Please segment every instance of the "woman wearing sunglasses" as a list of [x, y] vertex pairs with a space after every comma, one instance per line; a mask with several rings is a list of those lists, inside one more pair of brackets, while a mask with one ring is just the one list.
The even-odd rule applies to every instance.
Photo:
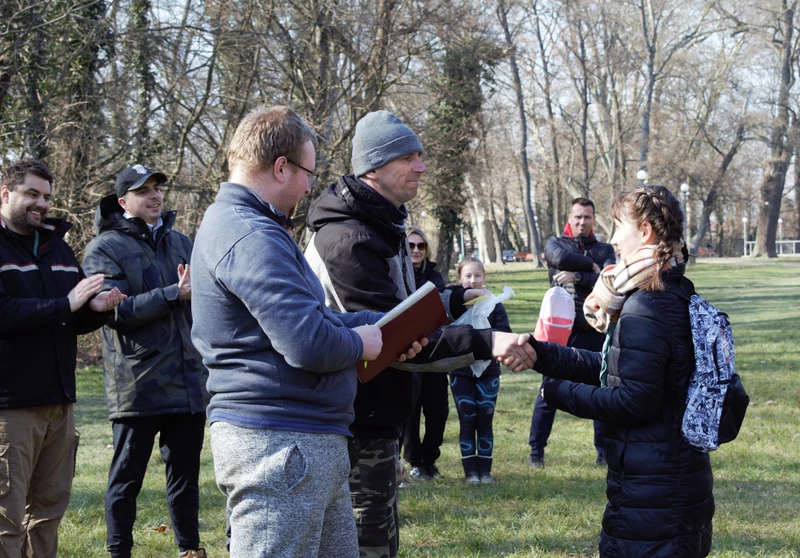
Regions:
[[[413, 480], [430, 480], [441, 476], [435, 464], [440, 454], [449, 407], [448, 392], [448, 379], [446, 374], [432, 373], [420, 374], [421, 381], [420, 392], [414, 411], [405, 426], [402, 442], [403, 450], [403, 457], [411, 466], [410, 475]], [[420, 228], [411, 226], [406, 229], [411, 258], [414, 268], [416, 288], [430, 280], [440, 292], [446, 288], [441, 274], [436, 270], [436, 264], [430, 260], [430, 249], [426, 235]], [[422, 412], [425, 417], [425, 437], [420, 440], [420, 421]]]

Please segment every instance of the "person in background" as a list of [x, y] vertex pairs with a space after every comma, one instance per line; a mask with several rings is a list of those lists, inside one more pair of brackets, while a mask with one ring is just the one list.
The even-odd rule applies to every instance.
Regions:
[[[552, 236], [545, 242], [545, 256], [551, 285], [560, 285], [572, 294], [575, 304], [575, 320], [567, 346], [598, 351], [602, 348], [603, 335], [590, 327], [583, 315], [583, 303], [598, 279], [600, 270], [615, 263], [616, 259], [612, 245], [597, 240], [593, 231], [596, 220], [594, 203], [586, 198], [576, 198], [572, 202], [568, 220], [561, 237]], [[542, 468], [544, 464], [544, 453], [553, 425], [556, 411], [539, 394], [534, 405], [529, 436], [530, 453], [527, 459], [528, 465], [534, 468]], [[596, 451], [596, 463], [601, 466], [606, 464], [603, 446], [602, 422], [594, 421], [594, 443]]]
[[681, 436], [681, 420], [672, 410], [677, 402], [685, 401], [695, 362], [688, 303], [683, 286], [687, 253], [683, 239], [684, 214], [676, 197], [664, 186], [647, 186], [617, 194], [611, 208], [616, 230], [611, 241], [619, 252], [620, 263], [604, 270], [584, 305], [585, 318], [595, 330], [605, 333], [607, 340], [600, 353], [530, 340], [538, 355], [535, 369], [545, 376], [541, 394], [550, 405], [580, 417], [604, 421], [605, 456], [608, 462], [606, 505], [599, 544], [600, 556], [634, 558], [655, 556], [703, 558], [710, 553], [714, 509], [713, 478], [709, 455], [691, 448]]
[[205, 431], [205, 412], [209, 397], [206, 388], [208, 374], [191, 339], [192, 324], [190, 262], [193, 243], [187, 236], [173, 229], [178, 212], [164, 210], [162, 188], [167, 176], [138, 164], [121, 170], [112, 193], [102, 199], [96, 212], [95, 223], [98, 234], [86, 247], [84, 268], [94, 273], [103, 273], [106, 287], [116, 287], [128, 296], [102, 330], [104, 375], [109, 415], [112, 424], [114, 452], [109, 471], [106, 499], [107, 546], [112, 558], [130, 558], [134, 543], [133, 531], [136, 515], [136, 501], [144, 480], [156, 435], [166, 472], [166, 499], [180, 558], [206, 558], [206, 551], [200, 546], [199, 521], [200, 497], [199, 483], [200, 461]]
[[125, 296], [116, 288], [103, 292], [103, 274], [86, 277], [64, 237], [72, 225], [61, 219], [47, 217], [50, 207], [53, 177], [48, 167], [38, 160], [24, 159], [3, 167], [0, 185], [0, 366], [0, 464], [0, 556], [12, 558], [20, 557], [49, 558], [58, 555], [58, 528], [70, 500], [78, 445], [73, 406], [76, 400], [76, 376], [77, 336], [99, 329]]
[[[466, 482], [470, 484], [494, 484], [495, 480], [491, 473], [493, 458], [493, 434], [492, 425], [500, 384], [500, 368], [498, 362], [492, 360], [480, 376], [475, 376], [470, 367], [459, 368], [450, 373], [450, 385], [459, 419], [459, 443]], [[484, 266], [478, 258], [471, 256], [462, 260], [457, 266], [457, 281], [460, 286], [479, 295], [491, 293], [485, 288], [486, 275]], [[502, 303], [498, 303], [488, 318], [492, 331], [511, 332], [508, 316]], [[455, 319], [468, 310], [463, 305]], [[474, 298], [468, 294], [463, 298], [468, 299]]]
[[[403, 457], [410, 465], [410, 478], [416, 480], [429, 480], [442, 477], [435, 463], [440, 455], [449, 408], [446, 374], [436, 373], [421, 373], [420, 378], [420, 393], [413, 411], [405, 425], [402, 439]], [[412, 226], [406, 231], [414, 273], [416, 289], [428, 281], [432, 282], [441, 293], [445, 288], [445, 283], [441, 275], [436, 269], [436, 264], [430, 260], [430, 244], [425, 234], [420, 228]], [[425, 417], [425, 436], [420, 440], [420, 423], [423, 412]]]

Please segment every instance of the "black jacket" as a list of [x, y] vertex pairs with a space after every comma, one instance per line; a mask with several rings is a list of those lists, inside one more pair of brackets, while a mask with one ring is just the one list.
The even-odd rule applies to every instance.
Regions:
[[177, 265], [190, 263], [192, 244], [188, 237], [172, 229], [176, 216], [175, 210], [162, 213], [162, 223], [154, 240], [145, 222], [139, 218], [124, 219], [118, 207], [109, 211], [101, 204], [95, 215], [95, 227], [99, 234], [87, 245], [84, 266], [87, 273], [102, 273], [106, 276], [105, 287], [118, 287], [128, 298], [119, 305], [102, 331], [104, 373], [109, 419], [183, 413], [201, 413], [205, 411], [209, 398], [206, 388], [208, 373], [191, 340], [192, 315], [190, 302], [179, 300]]
[[[355, 311], [368, 310], [383, 312], [389, 311], [416, 289], [415, 280], [403, 223], [407, 215], [404, 208], [397, 209], [376, 192], [351, 174], [331, 185], [312, 205], [308, 215], [308, 226], [315, 233], [306, 250], [306, 257], [323, 285], [328, 305], [337, 310]], [[413, 410], [419, 388], [419, 380], [413, 370], [448, 371], [481, 359], [491, 358], [491, 330], [474, 331], [468, 326], [455, 326], [429, 336], [429, 346], [412, 361], [386, 370], [369, 382], [359, 384], [354, 405], [356, 415], [350, 431], [358, 438], [395, 438], [399, 436], [401, 426]]]
[[593, 271], [593, 264], [597, 264], [601, 270], [607, 266], [615, 264], [616, 260], [613, 248], [610, 244], [598, 241], [593, 233], [586, 237], [552, 236], [547, 239], [545, 246], [545, 259], [547, 263], [549, 280], [553, 285], [553, 277], [559, 271], [581, 272], [581, 280], [574, 283], [575, 319], [573, 331], [579, 332], [588, 330], [589, 326], [583, 315], [583, 305], [586, 298], [591, 292], [599, 276], [597, 272]]
[[694, 368], [693, 346], [687, 302], [676, 293], [684, 269], [682, 265], [663, 275], [667, 290], [660, 292], [635, 291], [625, 302], [613, 336], [608, 358], [608, 387], [599, 387], [600, 353], [532, 341], [539, 357], [535, 368], [547, 376], [560, 379], [543, 382], [546, 402], [580, 417], [604, 421], [605, 453], [608, 464], [607, 487], [608, 502], [603, 519], [600, 552], [602, 557], [704, 557], [710, 552], [714, 503], [712, 491], [713, 478], [708, 454], [695, 451], [684, 442], [680, 434], [680, 425], [673, 412], [678, 402], [685, 401], [690, 376]]
[[436, 287], [439, 292], [443, 292], [446, 287], [444, 280], [441, 274], [436, 270], [437, 264], [427, 259], [425, 259], [422, 264], [421, 269], [414, 267], [414, 271], [415, 285], [417, 289], [419, 288], [428, 281], [432, 282]]
[[0, 409], [25, 408], [76, 400], [75, 377], [77, 346], [77, 335], [87, 333], [101, 327], [110, 314], [93, 312], [87, 304], [76, 312], [71, 312], [67, 295], [85, 276], [72, 250], [64, 240], [64, 234], [70, 229], [70, 224], [60, 219], [47, 219], [39, 231], [39, 244], [36, 257], [27, 245], [26, 239], [6, 228], [4, 224], [0, 228], [0, 367]]
[[[498, 303], [489, 315], [488, 320], [492, 330], [511, 333], [511, 330], [508, 315], [502, 303]], [[483, 372], [481, 377], [487, 377], [500, 376], [501, 370], [498, 361], [492, 359], [487, 367]], [[463, 367], [450, 372], [450, 375], [466, 377], [474, 377], [471, 367]], [[459, 309], [454, 309], [453, 316], [457, 320], [467, 309], [462, 303]], [[448, 290], [458, 289], [460, 287], [449, 287]], [[463, 294], [461, 299], [463, 302]]]

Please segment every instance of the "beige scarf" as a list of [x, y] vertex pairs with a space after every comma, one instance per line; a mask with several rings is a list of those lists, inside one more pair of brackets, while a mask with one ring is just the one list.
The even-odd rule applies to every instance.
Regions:
[[[606, 332], [609, 325], [617, 320], [620, 313], [627, 294], [650, 281], [658, 271], [657, 263], [653, 257], [656, 245], [645, 245], [640, 247], [614, 266], [608, 266], [601, 273], [591, 294], [587, 297], [583, 308], [585, 318], [590, 325], [601, 332]], [[679, 246], [675, 254], [666, 265], [665, 270], [671, 267], [683, 260]]]

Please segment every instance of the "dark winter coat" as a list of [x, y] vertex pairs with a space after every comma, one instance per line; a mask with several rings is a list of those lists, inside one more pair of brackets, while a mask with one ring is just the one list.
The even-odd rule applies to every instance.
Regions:
[[610, 265], [614, 265], [616, 261], [614, 250], [610, 244], [598, 241], [593, 233], [586, 237], [575, 237], [564, 235], [558, 237], [552, 236], [547, 239], [545, 246], [545, 259], [547, 263], [549, 279], [552, 285], [554, 275], [560, 271], [581, 272], [581, 279], [575, 282], [573, 296], [575, 303], [575, 321], [572, 330], [578, 332], [588, 330], [589, 326], [583, 315], [583, 305], [586, 298], [591, 292], [599, 276], [593, 269], [593, 264], [597, 264], [601, 270]]
[[[404, 208], [396, 208], [374, 190], [351, 174], [331, 185], [312, 205], [308, 215], [308, 226], [315, 233], [306, 250], [306, 258], [325, 289], [327, 304], [334, 309], [350, 311], [368, 310], [388, 312], [415, 290], [415, 280], [403, 223], [407, 214]], [[481, 359], [491, 359], [491, 330], [474, 331], [468, 326], [457, 326], [440, 330], [429, 337], [429, 345], [413, 360], [386, 370], [370, 381], [359, 384], [355, 401], [355, 419], [350, 429], [357, 438], [398, 438], [401, 427], [413, 410], [419, 388], [419, 379], [413, 371], [448, 371]]]
[[108, 209], [101, 204], [95, 215], [95, 226], [99, 233], [86, 247], [84, 267], [92, 273], [104, 273], [106, 288], [116, 287], [129, 297], [120, 304], [102, 331], [104, 373], [109, 419], [183, 413], [203, 413], [210, 398], [206, 390], [207, 371], [191, 340], [192, 319], [190, 302], [179, 300], [177, 265], [190, 263], [192, 244], [188, 237], [172, 229], [176, 216], [176, 211], [162, 212], [162, 225], [157, 231], [155, 241], [144, 220], [137, 218], [124, 219], [119, 209]]
[[608, 464], [607, 487], [608, 503], [603, 517], [600, 550], [601, 557], [704, 557], [710, 552], [714, 506], [712, 491], [713, 478], [708, 454], [693, 451], [681, 438], [679, 424], [672, 411], [686, 396], [690, 376], [694, 368], [693, 347], [687, 302], [672, 291], [679, 288], [684, 269], [683, 264], [663, 275], [668, 288], [662, 292], [636, 290], [625, 302], [613, 336], [608, 358], [608, 387], [599, 387], [601, 354], [532, 341], [538, 356], [535, 369], [557, 380], [548, 379], [543, 383], [547, 403], [580, 417], [604, 421], [605, 453]]
[[37, 256], [33, 254], [23, 237], [6, 228], [5, 224], [0, 224], [0, 364], [0, 409], [25, 408], [76, 400], [75, 377], [77, 346], [77, 336], [100, 328], [110, 314], [94, 312], [86, 305], [74, 313], [70, 311], [67, 295], [85, 276], [76, 259], [74, 253], [63, 239], [71, 224], [59, 219], [47, 219], [39, 230], [39, 242]]
[[[488, 320], [492, 331], [498, 331], [510, 333], [511, 331], [508, 315], [502, 303], [498, 303], [489, 315]], [[487, 367], [483, 372], [481, 377], [486, 377], [499, 376], [501, 372], [500, 365], [496, 360], [492, 359]], [[463, 367], [450, 372], [451, 375], [466, 377], [474, 377], [471, 367]], [[468, 309], [462, 304], [460, 310], [454, 312], [453, 318], [457, 319]], [[453, 289], [451, 286], [448, 290]]]
[[422, 285], [428, 281], [432, 282], [439, 292], [445, 291], [446, 286], [444, 280], [441, 274], [436, 270], [437, 264], [425, 258], [420, 268], [414, 267], [415, 288], [419, 289]]

